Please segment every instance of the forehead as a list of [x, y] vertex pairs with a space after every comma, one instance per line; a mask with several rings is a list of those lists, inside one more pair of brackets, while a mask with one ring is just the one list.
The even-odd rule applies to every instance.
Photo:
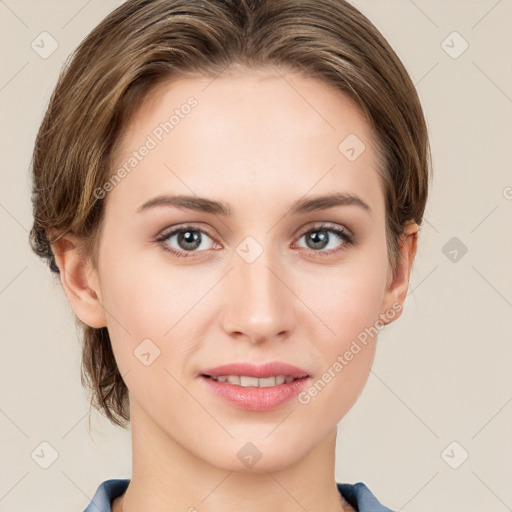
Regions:
[[[364, 191], [369, 201], [378, 201], [381, 188], [378, 173], [378, 156], [373, 146], [371, 129], [361, 110], [347, 95], [320, 81], [297, 73], [264, 69], [229, 72], [216, 77], [194, 76], [172, 80], [155, 89], [133, 116], [125, 130], [115, 160], [115, 168], [130, 168], [129, 175], [110, 194], [112, 200], [133, 203], [161, 192], [193, 193], [215, 199], [236, 192], [232, 199], [258, 200], [273, 195], [278, 199], [287, 194], [299, 197], [311, 190], [315, 193], [346, 189], [360, 194]], [[143, 158], [133, 161], [134, 155], [145, 146], [150, 147]], [[131, 158], [133, 166], [126, 165]]]
[[[291, 139], [295, 141], [300, 137], [309, 139], [323, 137], [329, 132], [342, 132], [353, 129], [362, 139], [370, 137], [371, 131], [362, 111], [347, 94], [322, 81], [296, 72], [268, 69], [245, 69], [225, 72], [215, 77], [198, 75], [179, 78], [160, 84], [151, 92], [132, 118], [124, 134], [128, 140], [140, 130], [147, 132], [160, 123], [170, 120], [176, 113], [172, 122], [173, 138], [178, 142], [181, 129], [177, 129], [185, 118], [189, 118], [187, 124], [193, 124], [195, 137], [199, 139], [215, 139], [216, 144], [224, 141], [227, 145], [253, 136], [260, 140], [267, 140], [274, 146], [281, 146]], [[227, 140], [218, 132], [224, 128], [234, 139]], [[196, 104], [192, 109], [187, 106], [193, 99]]]

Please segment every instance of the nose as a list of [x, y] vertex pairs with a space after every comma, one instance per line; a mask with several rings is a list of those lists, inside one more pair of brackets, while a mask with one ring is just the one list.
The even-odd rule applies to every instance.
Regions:
[[270, 249], [265, 248], [256, 260], [251, 262], [235, 253], [233, 260], [233, 268], [229, 274], [225, 288], [226, 296], [222, 318], [222, 326], [226, 333], [232, 337], [246, 339], [255, 344], [275, 340], [282, 341], [291, 335], [295, 321], [294, 309], [297, 299], [293, 292], [293, 288], [286, 278], [285, 266], [279, 263], [276, 258], [270, 257]]

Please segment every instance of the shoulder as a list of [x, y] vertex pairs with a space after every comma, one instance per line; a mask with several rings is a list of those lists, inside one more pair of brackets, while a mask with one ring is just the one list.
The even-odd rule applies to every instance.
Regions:
[[358, 512], [393, 512], [393, 511], [379, 502], [378, 500], [368, 487], [362, 482], [358, 482], [354, 484], [344, 483], [337, 483], [338, 490], [344, 499]]
[[111, 504], [114, 499], [122, 494], [126, 489], [130, 481], [129, 479], [110, 479], [101, 483], [97, 489], [90, 503], [83, 512], [111, 512]]

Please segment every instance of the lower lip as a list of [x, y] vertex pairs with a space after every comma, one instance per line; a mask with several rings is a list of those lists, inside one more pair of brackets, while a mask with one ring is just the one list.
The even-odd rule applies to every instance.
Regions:
[[301, 392], [309, 378], [309, 377], [298, 379], [290, 382], [268, 387], [244, 387], [225, 382], [220, 382], [202, 375], [201, 378], [211, 390], [233, 405], [239, 408], [252, 411], [266, 411], [274, 409], [282, 405]]

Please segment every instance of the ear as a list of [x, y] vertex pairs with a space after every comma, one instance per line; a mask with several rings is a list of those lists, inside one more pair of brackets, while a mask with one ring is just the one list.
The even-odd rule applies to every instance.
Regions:
[[72, 308], [81, 321], [94, 328], [101, 328], [107, 325], [102, 303], [97, 272], [88, 261], [84, 261], [79, 252], [79, 239], [73, 235], [65, 235], [51, 245], [55, 258], [55, 260], [60, 272], [61, 283]]
[[[404, 226], [404, 232], [400, 237], [400, 257], [394, 276], [390, 268], [388, 272], [388, 276], [386, 288], [383, 299], [380, 317], [381, 322], [386, 325], [400, 317], [402, 312], [409, 284], [410, 275], [417, 248], [417, 243], [418, 225], [414, 222], [410, 222]], [[393, 314], [388, 313], [393, 309]]]

